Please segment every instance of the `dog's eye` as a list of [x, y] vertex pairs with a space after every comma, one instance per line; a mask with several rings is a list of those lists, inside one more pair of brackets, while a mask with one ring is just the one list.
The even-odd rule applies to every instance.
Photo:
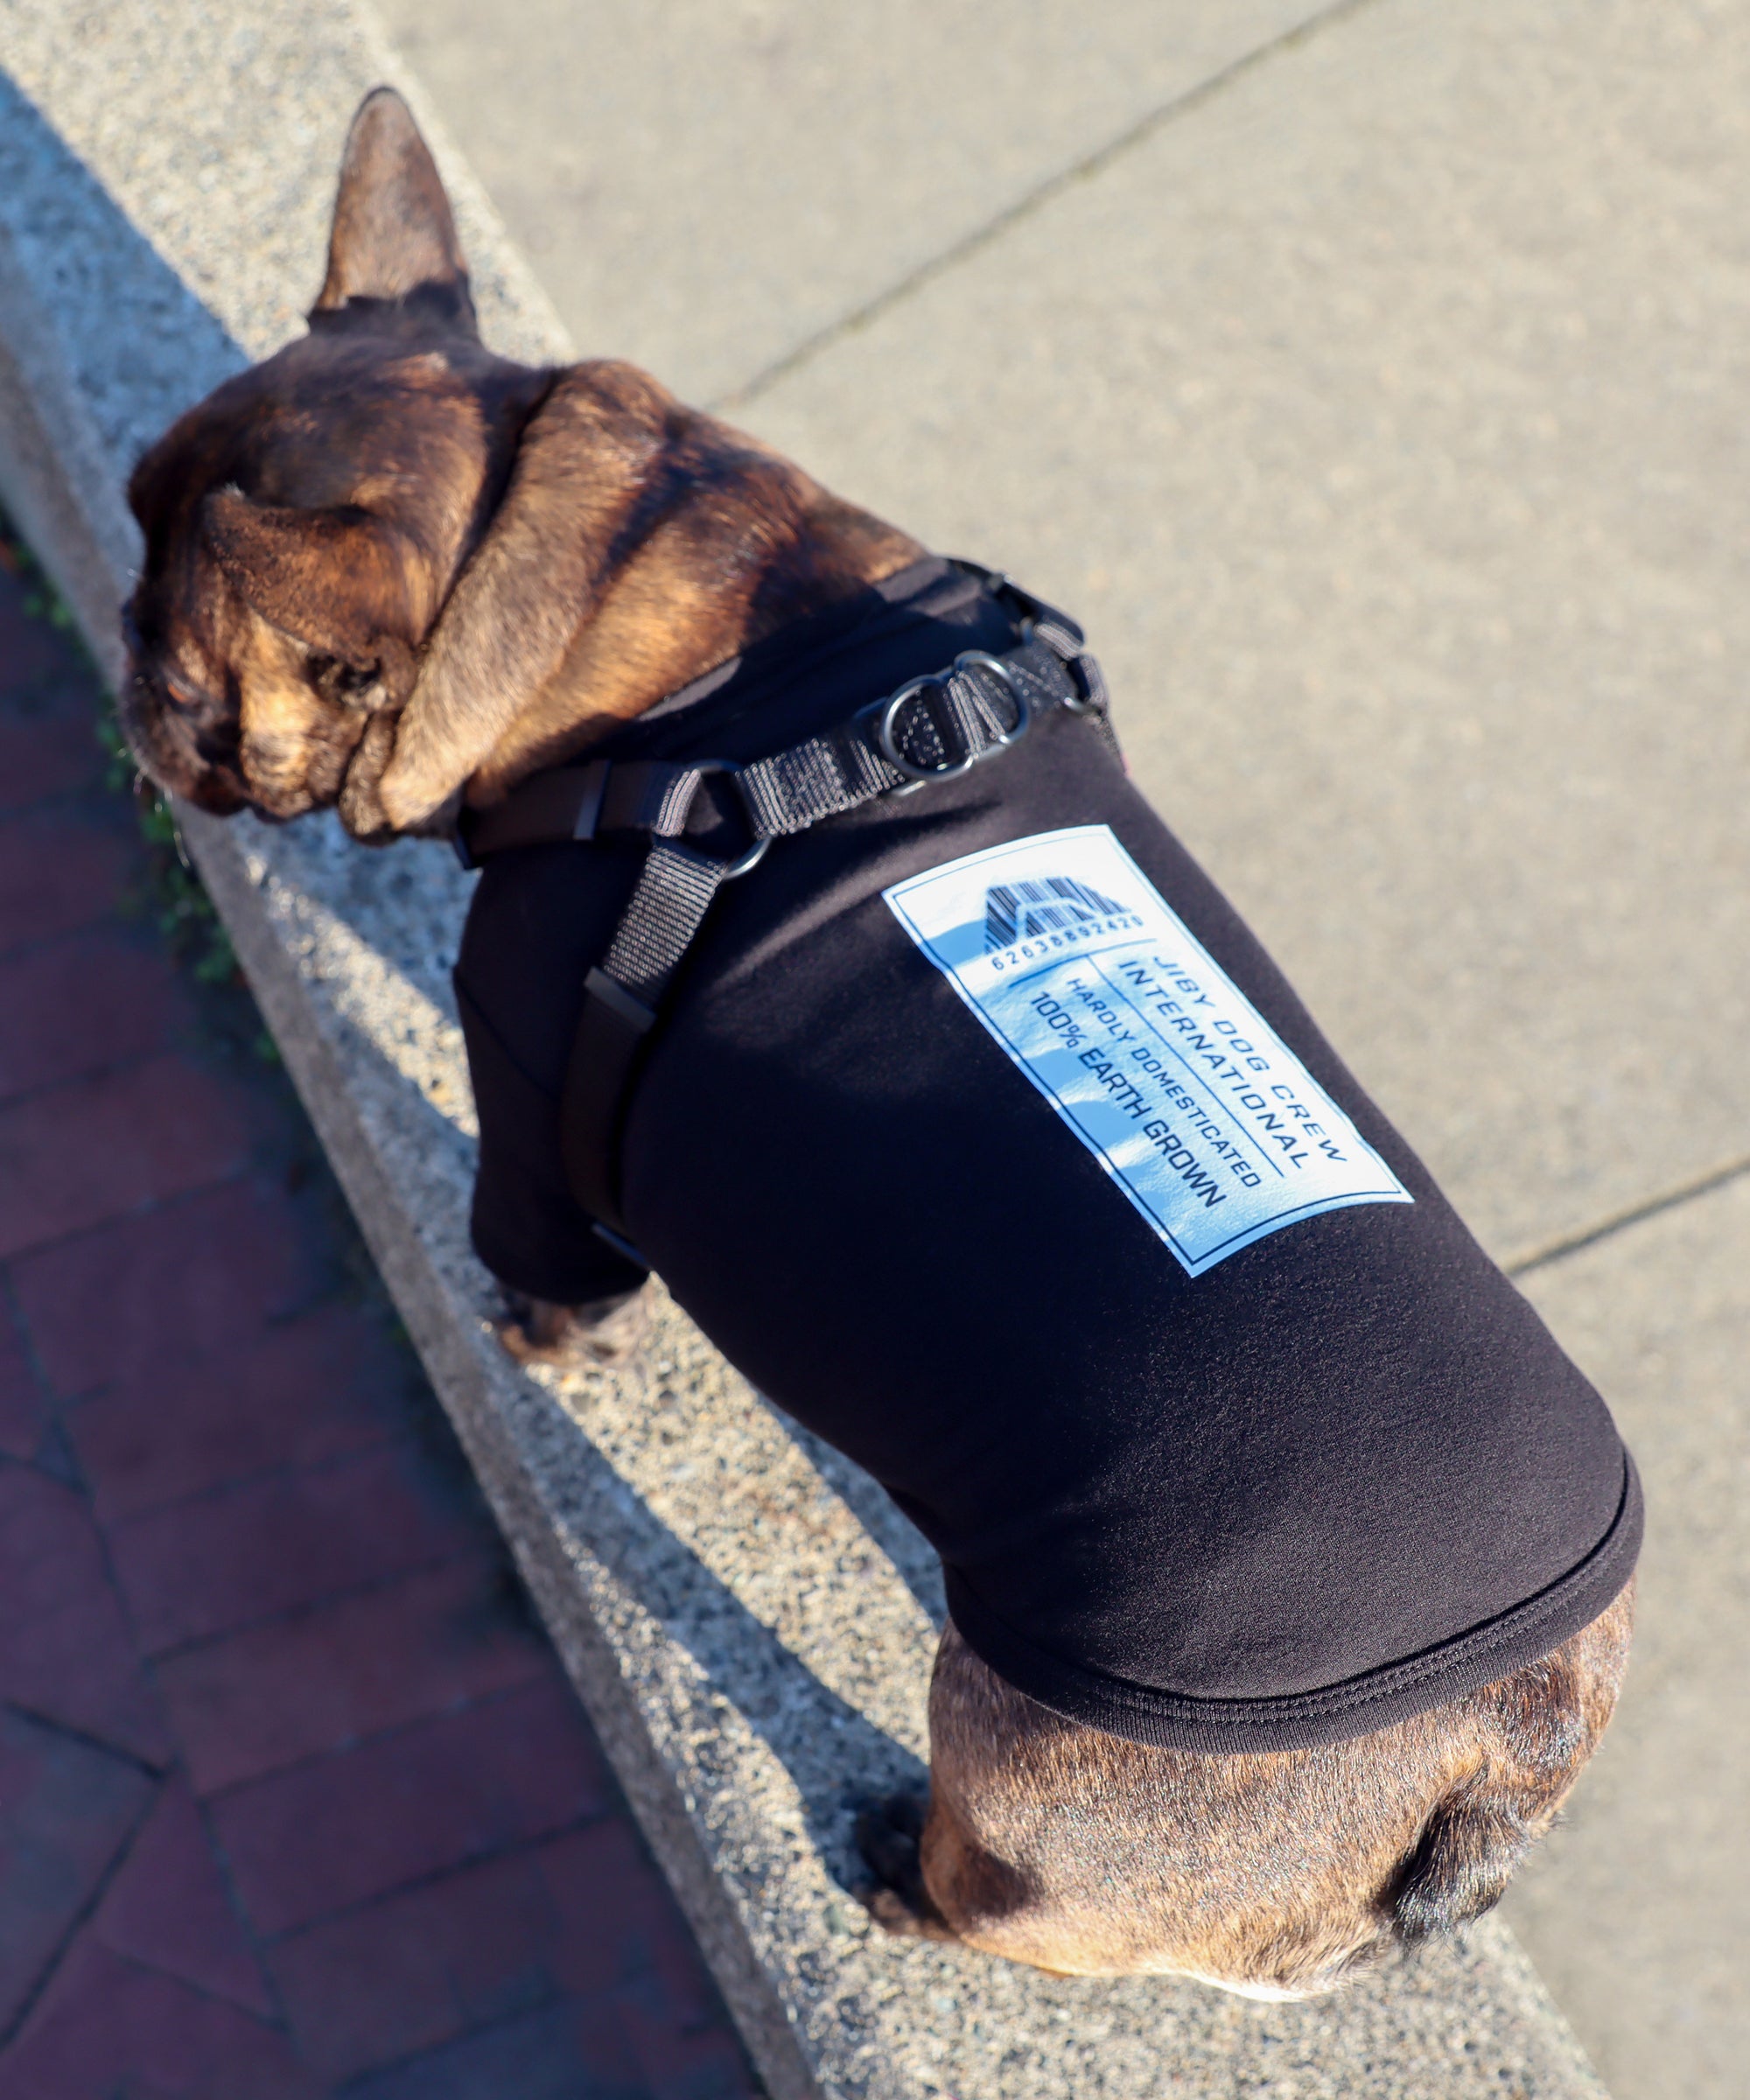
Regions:
[[204, 711], [209, 705], [206, 696], [187, 685], [174, 674], [167, 670], [161, 670], [160, 682], [167, 696], [173, 706], [185, 714], [193, 714]]
[[324, 697], [342, 704], [355, 699], [372, 687], [377, 676], [374, 667], [362, 670], [331, 656], [312, 656], [309, 665], [309, 672], [312, 682]]

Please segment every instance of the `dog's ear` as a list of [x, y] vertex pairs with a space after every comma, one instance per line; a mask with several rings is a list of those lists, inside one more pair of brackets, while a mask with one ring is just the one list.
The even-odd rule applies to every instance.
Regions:
[[417, 685], [399, 723], [395, 750], [378, 782], [375, 824], [397, 831], [424, 822], [476, 769], [559, 666], [579, 626], [587, 618], [618, 528], [651, 463], [649, 418], [603, 402], [598, 383], [577, 369], [562, 376], [524, 430], [511, 480], [486, 537], [459, 578], [426, 642]]
[[344, 150], [330, 242], [326, 277], [311, 316], [338, 315], [354, 301], [414, 306], [428, 310], [433, 320], [479, 338], [466, 270], [449, 201], [434, 161], [404, 102], [393, 89], [381, 86], [368, 94], [354, 116]]
[[423, 564], [410, 540], [398, 528], [354, 506], [318, 511], [257, 503], [232, 487], [208, 495], [201, 508], [205, 535], [228, 580], [248, 604], [273, 626], [320, 654], [332, 659], [342, 673], [331, 696], [374, 708], [404, 703], [414, 682]]

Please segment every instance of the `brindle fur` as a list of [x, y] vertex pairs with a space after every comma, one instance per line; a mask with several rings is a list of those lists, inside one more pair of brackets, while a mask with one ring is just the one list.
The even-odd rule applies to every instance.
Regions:
[[[458, 795], [480, 807], [764, 634], [916, 559], [915, 541], [830, 495], [798, 468], [616, 362], [536, 371], [482, 347], [452, 216], [434, 165], [399, 98], [379, 89], [356, 116], [343, 162], [326, 276], [308, 334], [185, 415], [139, 465], [130, 491], [147, 551], [128, 616], [132, 667], [122, 720], [144, 774], [206, 809], [285, 818], [332, 805], [355, 836], [372, 842], [442, 823]], [[864, 1844], [886, 1884], [870, 1900], [883, 1922], [1060, 1972], [1180, 1972], [1266, 1995], [1323, 1988], [1389, 1944], [1459, 1922], [1493, 1903], [1528, 1844], [1548, 1824], [1608, 1720], [1626, 1661], [1633, 1606], [1628, 1591], [1589, 1628], [1530, 1668], [1407, 1723], [1324, 1750], [1235, 1756], [1155, 1751], [1061, 1720], [997, 1678], [948, 1628], [932, 1683], [932, 1800], [891, 1802], [864, 1819]], [[522, 1306], [500, 1331], [523, 1362], [608, 1360], [636, 1346], [644, 1309], [637, 1298], [585, 1308]]]
[[1071, 1974], [1184, 1973], [1258, 1995], [1298, 1995], [1327, 1987], [1386, 1950], [1474, 1917], [1496, 1901], [1527, 1848], [1548, 1826], [1608, 1723], [1626, 1665], [1633, 1619], [1632, 1584], [1596, 1621], [1547, 1656], [1494, 1684], [1421, 1716], [1349, 1742], [1299, 1752], [1221, 1755], [1152, 1749], [1060, 1719], [1007, 1684], [974, 1655], [950, 1624], [939, 1648], [930, 1698], [932, 1796], [915, 1860], [905, 1850], [918, 1814], [893, 1803], [864, 1824], [868, 1849], [883, 1858], [890, 1880], [874, 1908], [893, 1929], [957, 1939], [986, 1952]]

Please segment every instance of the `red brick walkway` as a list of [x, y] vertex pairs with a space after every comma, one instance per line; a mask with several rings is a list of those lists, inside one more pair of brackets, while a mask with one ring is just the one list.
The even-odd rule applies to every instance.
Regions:
[[25, 612], [26, 584], [0, 541], [0, 2100], [714, 2100], [755, 2091], [720, 2005], [546, 1642], [530, 1622], [484, 1507], [368, 1272], [289, 1088], [248, 1046], [256, 1025], [241, 993], [200, 988], [144, 920], [117, 909], [144, 865], [130, 809], [102, 786], [91, 676], [46, 620]]

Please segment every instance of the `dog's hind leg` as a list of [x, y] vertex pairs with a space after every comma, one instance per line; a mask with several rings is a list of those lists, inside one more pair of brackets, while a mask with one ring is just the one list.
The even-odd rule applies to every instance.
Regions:
[[[950, 1624], [939, 1648], [931, 1691], [932, 1750], [942, 1753], [945, 1728], [949, 1788], [895, 1794], [865, 1810], [857, 1821], [856, 1841], [878, 1884], [864, 1900], [874, 1920], [896, 1936], [981, 1944], [974, 1933], [1029, 1907], [1030, 1893], [1024, 1877], [979, 1843], [954, 1802], [955, 1784], [968, 1778], [967, 1761], [956, 1751], [967, 1735], [996, 1747], [1012, 1718], [985, 1710], [993, 1693], [998, 1704], [1018, 1698], [974, 1659]], [[990, 1945], [989, 1951], [1007, 1953], [1007, 1946]]]

